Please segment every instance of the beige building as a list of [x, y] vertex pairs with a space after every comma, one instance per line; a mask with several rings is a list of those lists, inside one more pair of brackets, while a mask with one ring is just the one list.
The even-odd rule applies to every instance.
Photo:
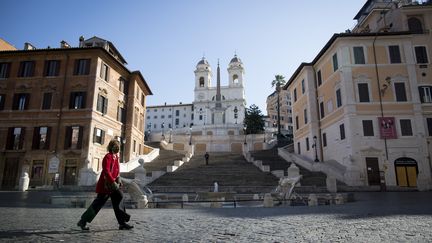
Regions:
[[86, 182], [81, 175], [83, 171], [94, 173], [94, 180], [100, 171], [103, 157], [106, 153], [106, 146], [111, 139], [118, 139], [121, 143], [121, 159], [126, 162], [143, 152], [146, 96], [153, 94], [139, 71], [131, 71], [127, 69], [125, 60], [111, 42], [95, 37], [85, 40], [81, 37], [78, 47], [72, 47], [62, 40], [60, 48], [38, 49], [27, 43], [24, 50], [16, 50], [0, 51], [0, 138], [0, 183], [2, 189], [16, 189], [24, 172], [27, 172], [30, 178], [30, 187], [46, 186], [54, 183], [64, 187], [91, 184], [95, 182]]
[[[286, 90], [281, 89], [279, 95], [280, 115], [280, 119], [281, 133], [288, 136], [292, 137], [293, 131], [293, 122], [292, 117], [291, 102], [290, 93]], [[269, 124], [270, 127], [277, 129], [278, 120], [277, 107], [278, 106], [277, 99], [278, 96], [276, 90], [272, 94], [267, 97], [266, 102], [267, 107], [266, 107]]]
[[16, 48], [6, 41], [1, 38], [0, 39], [0, 51], [12, 50], [16, 50]]
[[384, 184], [388, 187], [414, 187], [423, 190], [432, 188], [431, 173], [432, 109], [432, 70], [430, 65], [432, 53], [432, 4], [406, 1], [368, 0], [355, 17], [358, 22], [354, 29], [345, 33], [335, 34], [327, 43], [311, 63], [302, 63], [289, 80], [284, 88], [291, 93], [294, 125], [294, 143], [298, 161], [320, 161], [333, 176], [351, 186], [370, 186]]

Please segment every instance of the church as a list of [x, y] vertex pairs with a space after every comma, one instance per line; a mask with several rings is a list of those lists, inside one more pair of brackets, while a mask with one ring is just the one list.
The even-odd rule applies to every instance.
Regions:
[[203, 57], [198, 63], [194, 72], [195, 74], [195, 83], [193, 107], [194, 107], [194, 113], [193, 122], [194, 126], [202, 126], [215, 125], [220, 126], [237, 124], [242, 126], [244, 118], [246, 102], [244, 88], [244, 81], [243, 77], [244, 73], [244, 69], [242, 61], [235, 55], [231, 60], [227, 68], [229, 80], [227, 85], [223, 86], [221, 85], [220, 74], [220, 67], [218, 61], [216, 76], [216, 86], [212, 86], [212, 77], [213, 75], [211, 67], [207, 60]]

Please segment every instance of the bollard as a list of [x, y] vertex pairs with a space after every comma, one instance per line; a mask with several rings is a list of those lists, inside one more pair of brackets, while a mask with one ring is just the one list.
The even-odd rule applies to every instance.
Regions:
[[344, 204], [344, 199], [342, 195], [343, 194], [336, 194], [335, 200], [335, 204], [340, 205], [340, 204]]
[[183, 194], [182, 199], [183, 202], [188, 202], [188, 195], [187, 194]]
[[274, 205], [273, 197], [272, 197], [270, 193], [266, 193], [264, 196], [263, 206], [266, 207], [273, 207]]
[[316, 194], [310, 194], [308, 198], [308, 206], [317, 206], [318, 204], [318, 200]]

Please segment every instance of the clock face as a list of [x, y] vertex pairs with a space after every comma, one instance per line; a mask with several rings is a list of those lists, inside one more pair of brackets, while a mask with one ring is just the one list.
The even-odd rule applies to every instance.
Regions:
[[202, 99], [206, 98], [205, 97], [204, 93], [199, 93], [198, 95], [198, 99], [202, 100]]

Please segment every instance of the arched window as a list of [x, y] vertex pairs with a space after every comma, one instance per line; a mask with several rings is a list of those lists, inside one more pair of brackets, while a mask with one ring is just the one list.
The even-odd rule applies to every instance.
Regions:
[[412, 17], [408, 19], [408, 25], [409, 31], [411, 31], [415, 33], [423, 33], [422, 23], [421, 22], [418, 18], [414, 17]]
[[239, 82], [238, 75], [234, 74], [236, 75], [233, 75], [233, 83], [237, 84]]
[[200, 77], [199, 81], [199, 85], [200, 87], [204, 87], [204, 77]]

